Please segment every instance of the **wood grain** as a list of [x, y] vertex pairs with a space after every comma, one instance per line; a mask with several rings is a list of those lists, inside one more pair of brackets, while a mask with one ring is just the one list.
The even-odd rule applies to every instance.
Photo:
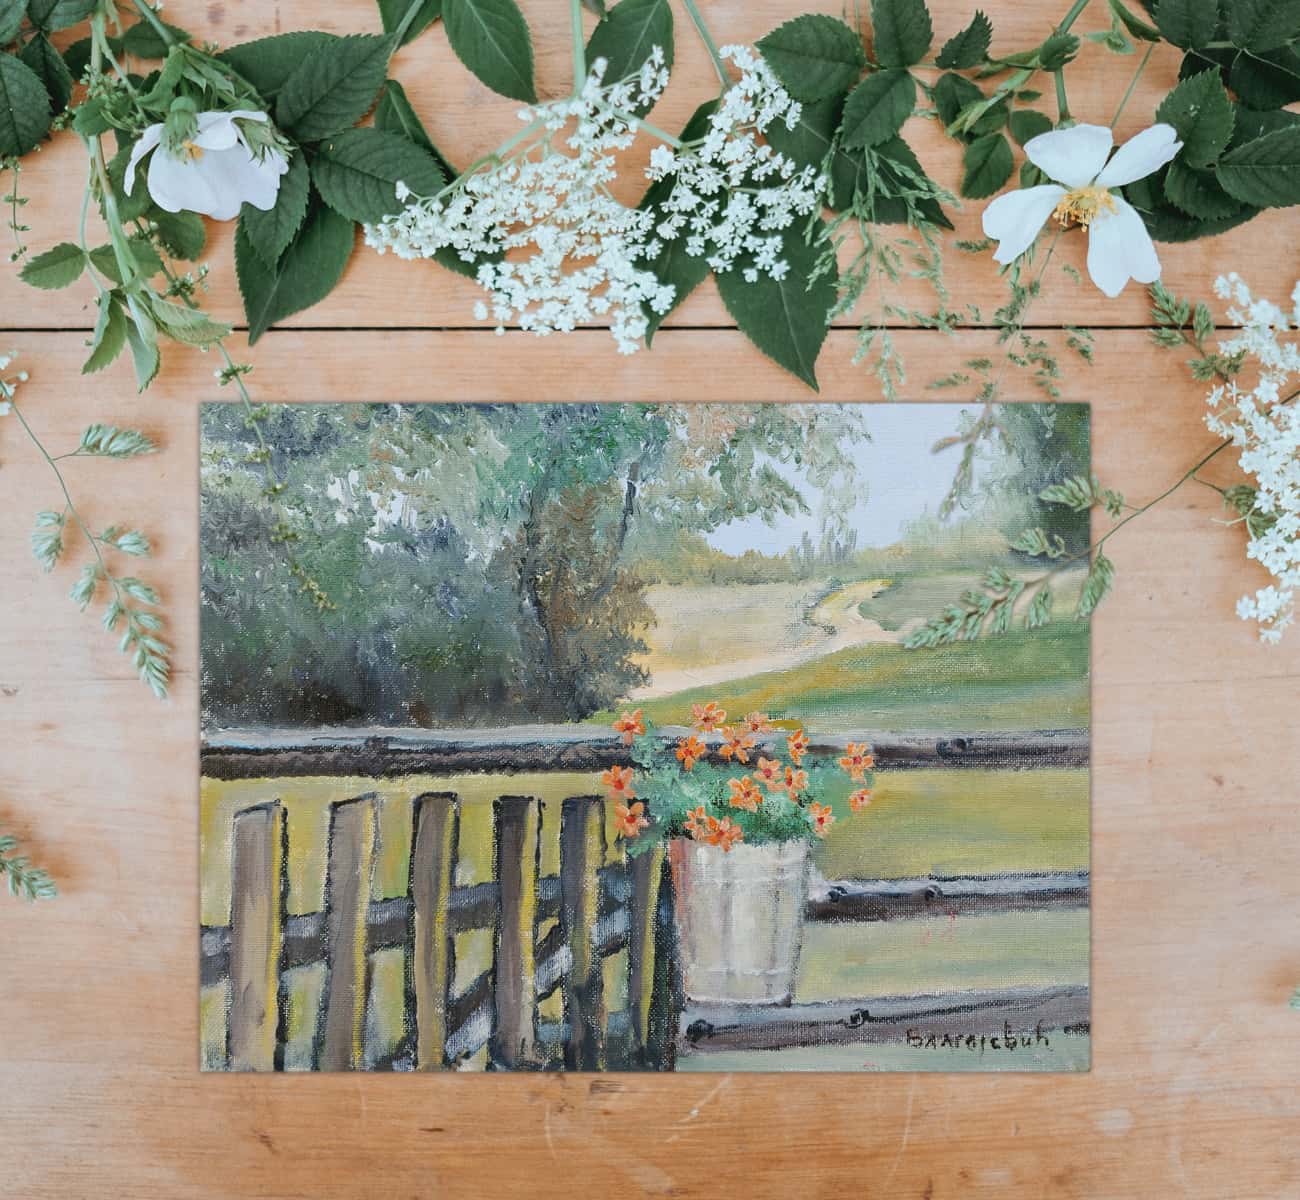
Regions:
[[[173, 700], [160, 706], [134, 678], [107, 637], [66, 599], [75, 569], [38, 574], [27, 544], [29, 512], [55, 502], [54, 481], [10, 420], [0, 420], [0, 549], [7, 617], [0, 629], [0, 812], [58, 877], [65, 895], [53, 905], [0, 904], [0, 1143], [8, 1151], [4, 1193], [43, 1200], [89, 1197], [269, 1198], [669, 1196], [692, 1198], [943, 1200], [996, 1197], [1270, 1200], [1300, 1195], [1297, 1019], [1285, 1002], [1299, 979], [1300, 742], [1295, 723], [1300, 637], [1268, 650], [1231, 614], [1236, 595], [1261, 583], [1209, 490], [1185, 490], [1114, 540], [1119, 592], [1094, 619], [1093, 1071], [1085, 1076], [740, 1076], [257, 1077], [198, 1073], [196, 919], [197, 402], [217, 398], [211, 356], [176, 350], [153, 390], [138, 399], [124, 363], [89, 384], [78, 374], [88, 314], [0, 275], [0, 347], [17, 346], [34, 377], [20, 394], [26, 415], [53, 448], [70, 448], [92, 416], [142, 425], [162, 441], [162, 453], [141, 463], [71, 462], [69, 476], [92, 522], [131, 521], [149, 530], [159, 557], [141, 570], [164, 590], [179, 661]], [[464, 329], [472, 295], [447, 275], [359, 256], [338, 293], [298, 325], [373, 327], [371, 332], [274, 331], [253, 352], [258, 400], [662, 399], [807, 400], [807, 393], [729, 330], [713, 292], [691, 299], [651, 353], [620, 360], [600, 330], [543, 340]], [[1106, 482], [1143, 501], [1171, 483], [1206, 446], [1202, 388], [1137, 328], [1102, 334], [1095, 367], [1071, 369], [1064, 398], [1094, 402], [1095, 468]], [[449, 64], [438, 30], [402, 52], [401, 75], [449, 153], [462, 157], [511, 125], [513, 114]], [[1217, 241], [1164, 250], [1168, 282], [1201, 294], [1230, 265], [1281, 299], [1295, 282], [1295, 215], [1275, 214]], [[169, 0], [168, 17], [223, 42], [311, 24], [373, 29], [371, 5]], [[78, 157], [65, 144], [43, 152], [29, 174], [34, 246], [65, 237], [80, 185]], [[915, 386], [994, 346], [987, 332], [898, 335]], [[1133, 290], [1113, 306], [1068, 286], [1036, 312], [1042, 323], [1142, 324], [1145, 304]], [[1132, 63], [1090, 50], [1070, 99], [1083, 117], [1107, 121]], [[704, 11], [734, 39], [760, 34], [798, 9], [786, 0], [717, 0]], [[843, 330], [829, 337], [821, 369], [824, 399], [874, 398]], [[566, 82], [559, 5], [526, 5], [540, 37], [539, 77], [552, 93]], [[685, 32], [665, 123], [681, 120], [709, 78], [701, 55]], [[995, 0], [983, 5], [1009, 44], [1058, 19], [1055, 9]], [[989, 263], [953, 255], [954, 294], [989, 305], [998, 295]], [[1125, 132], [1146, 121], [1175, 64], [1162, 53], [1125, 113]], [[214, 240], [213, 296], [233, 314], [227, 238]], [[915, 138], [931, 167], [951, 182], [955, 160], [931, 132]], [[971, 6], [935, 2], [938, 36], [954, 31]]]

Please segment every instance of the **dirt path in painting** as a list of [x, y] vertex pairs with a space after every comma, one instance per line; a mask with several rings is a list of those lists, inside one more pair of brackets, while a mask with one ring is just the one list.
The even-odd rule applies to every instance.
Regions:
[[[804, 634], [799, 640], [775, 644], [764, 654], [685, 666], [666, 666], [647, 663], [653, 674], [650, 683], [629, 693], [631, 701], [653, 699], [693, 688], [713, 686], [765, 672], [788, 669], [853, 646], [876, 642], [900, 642], [904, 635], [902, 631], [886, 631], [877, 621], [863, 617], [858, 606], [888, 586], [888, 580], [876, 579], [856, 582], [842, 587], [819, 601], [804, 618], [801, 629]], [[735, 631], [735, 622], [720, 622], [719, 638], [726, 637]]]

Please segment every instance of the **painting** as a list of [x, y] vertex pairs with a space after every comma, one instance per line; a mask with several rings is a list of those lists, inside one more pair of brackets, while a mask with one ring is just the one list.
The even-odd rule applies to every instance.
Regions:
[[200, 1063], [205, 1070], [1081, 1071], [1089, 1068], [1089, 634], [1085, 585], [1089, 513], [1061, 500], [1063, 482], [1090, 478], [1088, 406], [1064, 404], [593, 404], [279, 404], [254, 429], [240, 405], [203, 405], [201, 435]]

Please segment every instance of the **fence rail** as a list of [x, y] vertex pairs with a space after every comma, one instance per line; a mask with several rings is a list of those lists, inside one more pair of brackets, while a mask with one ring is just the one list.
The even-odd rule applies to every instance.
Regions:
[[[418, 774], [447, 775], [475, 772], [594, 771], [627, 761], [627, 751], [618, 736], [602, 726], [516, 726], [504, 729], [430, 731], [409, 729], [223, 730], [206, 733], [200, 746], [202, 775], [224, 780], [287, 775], [345, 776], [379, 778]], [[1058, 729], [1015, 733], [985, 732], [940, 736], [931, 734], [866, 732], [832, 737], [814, 735], [809, 753], [814, 757], [840, 755], [849, 741], [870, 743], [878, 766], [887, 769], [962, 768], [1075, 768], [1088, 766], [1090, 742], [1087, 729]], [[658, 731], [666, 747], [689, 730], [670, 727]], [[759, 744], [768, 749], [783, 743], [784, 732]], [[704, 740], [718, 742], [716, 734]]]

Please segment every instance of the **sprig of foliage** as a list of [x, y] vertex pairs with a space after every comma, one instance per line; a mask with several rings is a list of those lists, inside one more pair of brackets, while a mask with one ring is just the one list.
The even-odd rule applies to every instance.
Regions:
[[32, 865], [28, 857], [20, 852], [20, 843], [15, 834], [0, 832], [0, 876], [5, 876], [11, 896], [24, 899], [29, 902], [52, 899], [58, 894], [56, 884], [46, 869]]
[[1192, 302], [1178, 297], [1158, 281], [1150, 286], [1151, 315], [1158, 328], [1152, 331], [1151, 338], [1157, 345], [1167, 348], [1191, 347], [1197, 356], [1187, 361], [1193, 378], [1203, 382], [1218, 378], [1226, 381], [1240, 372], [1245, 356], [1243, 350], [1225, 354], [1207, 345], [1215, 330], [1213, 317], [1206, 302]]

